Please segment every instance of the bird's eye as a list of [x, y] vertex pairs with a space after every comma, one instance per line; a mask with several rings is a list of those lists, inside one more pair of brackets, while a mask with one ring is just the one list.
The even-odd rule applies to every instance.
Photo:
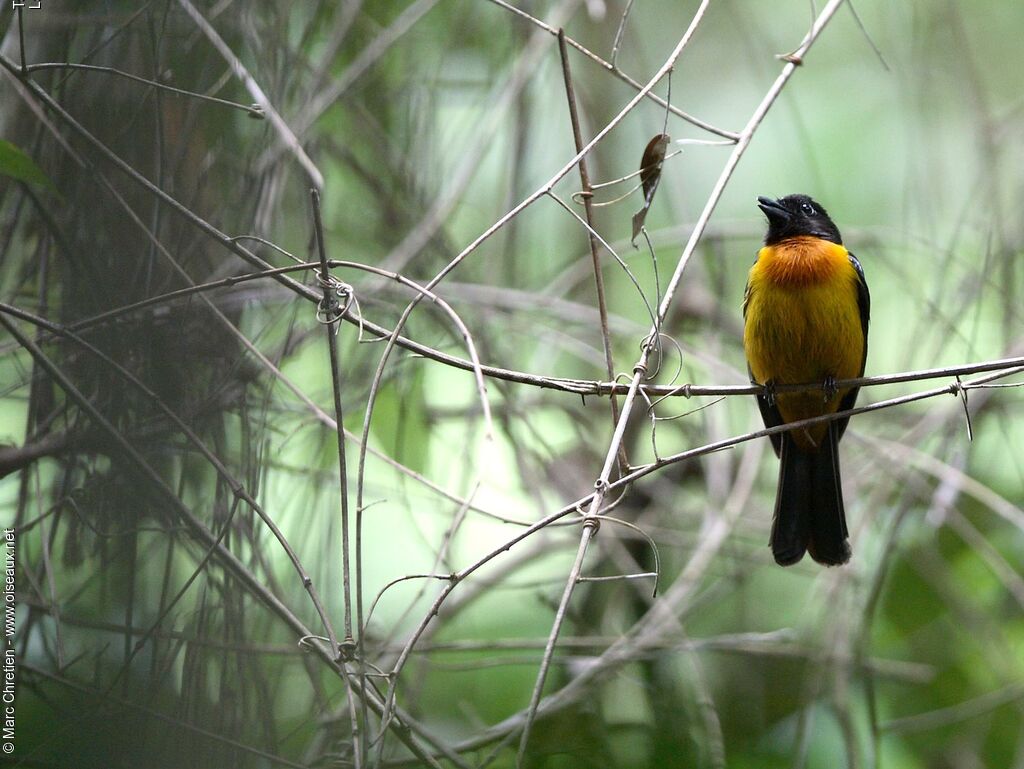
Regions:
[[803, 213], [810, 216], [815, 214], [816, 212], [814, 208], [810, 203], [805, 202], [801, 204], [801, 209]]

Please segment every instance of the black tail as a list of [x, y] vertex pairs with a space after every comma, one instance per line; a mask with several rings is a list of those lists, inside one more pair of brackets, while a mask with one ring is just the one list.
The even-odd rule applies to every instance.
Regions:
[[796, 447], [789, 433], [782, 433], [779, 483], [770, 542], [774, 558], [778, 564], [785, 566], [797, 563], [807, 551], [815, 561], [825, 565], [839, 565], [847, 562], [851, 556], [842, 495], [835, 423], [831, 423], [827, 437], [817, 452], [805, 452]]

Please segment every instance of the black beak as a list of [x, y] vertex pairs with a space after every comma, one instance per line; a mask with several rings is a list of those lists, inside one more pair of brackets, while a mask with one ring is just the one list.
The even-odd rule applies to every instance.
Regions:
[[791, 220], [791, 213], [777, 201], [763, 196], [758, 196], [758, 206], [766, 216], [771, 224], [783, 224]]

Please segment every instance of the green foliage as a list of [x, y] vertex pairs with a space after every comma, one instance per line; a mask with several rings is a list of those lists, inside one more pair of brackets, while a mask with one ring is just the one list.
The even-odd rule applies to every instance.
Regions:
[[39, 186], [55, 192], [56, 190], [52, 182], [32, 159], [16, 146], [8, 141], [0, 139], [0, 175], [6, 176], [10, 178]]

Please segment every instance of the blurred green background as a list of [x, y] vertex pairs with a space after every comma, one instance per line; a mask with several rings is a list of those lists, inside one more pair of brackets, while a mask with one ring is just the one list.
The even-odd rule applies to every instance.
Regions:
[[[358, 303], [336, 336], [346, 445], [351, 587], [346, 591], [333, 389], [326, 337], [311, 300], [267, 277], [170, 299], [169, 291], [256, 272], [228, 247], [240, 243], [274, 266], [316, 259], [308, 177], [270, 120], [253, 119], [243, 108], [258, 100], [220, 50], [235, 56], [320, 171], [327, 255], [395, 272], [424, 285], [487, 228], [552, 177], [575, 153], [556, 38], [527, 19], [486, 0], [195, 3], [49, 2], [21, 14], [27, 64], [72, 62], [110, 69], [37, 68], [20, 74], [19, 16], [5, 5], [0, 18], [0, 135], [50, 180], [20, 176], [9, 156], [0, 157], [0, 370], [0, 524], [17, 529], [17, 766], [516, 766], [520, 730], [581, 532], [573, 514], [514, 543], [530, 525], [591, 493], [612, 435], [609, 400], [490, 377], [486, 386], [495, 432], [489, 436], [472, 374], [398, 347], [372, 383], [384, 349], [369, 323], [390, 331], [415, 294], [394, 281], [339, 266]], [[854, 557], [845, 568], [776, 567], [766, 546], [778, 464], [763, 438], [661, 468], [631, 485], [600, 530], [583, 565], [584, 576], [568, 608], [523, 767], [1024, 767], [1024, 437], [1019, 386], [968, 390], [971, 442], [962, 400], [946, 395], [854, 417], [841, 450]], [[873, 297], [868, 376], [1023, 356], [1024, 3], [914, 0], [841, 6], [756, 132], [685, 271], [667, 322], [658, 384], [745, 385], [740, 300], [764, 227], [755, 196], [807, 192], [826, 206], [865, 268]], [[491, 236], [434, 289], [466, 325], [483, 364], [541, 376], [607, 382], [587, 233], [553, 198], [544, 195]], [[672, 105], [727, 132], [741, 131], [820, 10], [804, 0], [771, 3], [713, 0], [670, 76]], [[639, 250], [628, 244], [641, 193], [596, 209], [595, 226], [655, 305], [733, 147], [689, 143], [666, 162]], [[752, 397], [672, 397], [635, 410], [624, 441], [633, 465], [761, 428]], [[636, 0], [625, 23], [615, 66], [642, 84], [659, 68], [692, 20], [699, 3]], [[609, 61], [625, 2], [515, 0], [511, 3]], [[650, 323], [644, 300], [623, 268], [602, 248], [615, 371], [630, 373]], [[635, 173], [646, 142], [665, 127], [665, 109], [644, 99], [587, 156], [593, 182]], [[585, 142], [614, 118], [637, 90], [573, 48], [570, 61]], [[268, 520], [281, 529], [341, 637], [349, 614], [360, 646], [341, 670], [309, 650], [325, 627]], [[433, 350], [468, 359], [467, 344], [449, 315], [427, 300], [414, 309], [402, 334]], [[860, 404], [951, 384], [948, 378], [862, 389]], [[371, 704], [392, 694], [408, 729], [384, 729]], [[671, 138], [720, 141], [719, 136], [669, 115]], [[575, 169], [551, 191], [582, 216]], [[77, 331], [79, 338], [49, 334], [15, 309]], [[452, 588], [405, 659], [400, 655], [445, 589]], [[597, 192], [602, 203], [627, 192], [633, 180]], [[445, 577], [496, 555], [456, 585]], [[182, 205], [190, 217], [140, 183], [143, 177]], [[370, 451], [362, 467], [358, 439], [366, 421]], [[99, 316], [156, 296], [146, 308]], [[35, 358], [11, 328], [40, 345]], [[117, 168], [98, 141], [135, 171]], [[294, 278], [320, 291], [308, 270]]]

